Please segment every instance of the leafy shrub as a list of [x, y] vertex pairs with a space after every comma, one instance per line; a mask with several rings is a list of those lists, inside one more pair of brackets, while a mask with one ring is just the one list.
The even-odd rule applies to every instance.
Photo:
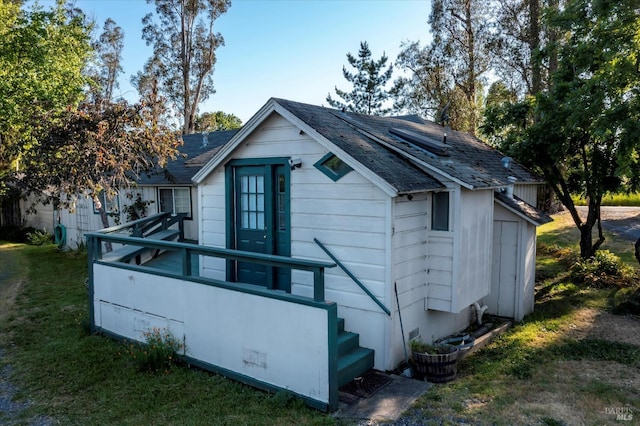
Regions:
[[416, 338], [409, 341], [409, 346], [413, 353], [417, 353], [434, 355], [439, 354], [447, 354], [452, 352], [453, 345], [441, 344], [428, 344], [418, 338]]
[[537, 249], [538, 254], [543, 254], [551, 256], [559, 260], [559, 262], [568, 268], [575, 264], [580, 258], [579, 253], [575, 250], [571, 248], [567, 247], [563, 247], [557, 244], [551, 244], [539, 243]]
[[148, 207], [155, 202], [152, 200], [143, 200], [141, 193], [134, 194], [131, 192], [126, 192], [126, 198], [131, 201], [131, 204], [124, 207], [123, 210], [127, 217], [127, 221], [129, 222], [140, 219], [147, 216], [148, 212]]
[[41, 230], [35, 230], [32, 232], [27, 233], [26, 238], [27, 236], [27, 242], [31, 245], [40, 245], [49, 244], [53, 243], [53, 238], [52, 234], [45, 229]]
[[640, 285], [636, 285], [638, 286], [619, 289], [613, 295], [611, 302], [613, 312], [617, 314], [629, 314], [640, 315]]
[[145, 344], [132, 343], [127, 346], [127, 351], [134, 360], [138, 366], [138, 370], [144, 372], [157, 372], [161, 371], [168, 372], [170, 368], [180, 362], [180, 352], [185, 351], [185, 345], [181, 342], [168, 330], [155, 327], [143, 333], [145, 340]]
[[597, 288], [616, 288], [627, 287], [633, 284], [638, 277], [634, 269], [625, 263], [617, 256], [608, 250], [600, 250], [591, 258], [577, 261], [570, 269], [571, 277], [575, 283]]
[[31, 227], [24, 228], [14, 225], [9, 225], [7, 226], [0, 227], [0, 240], [17, 243], [26, 243], [28, 234], [36, 231], [36, 229]]

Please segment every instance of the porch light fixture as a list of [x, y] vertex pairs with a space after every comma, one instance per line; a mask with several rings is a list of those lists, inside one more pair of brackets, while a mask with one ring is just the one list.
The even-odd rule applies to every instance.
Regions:
[[288, 160], [291, 170], [295, 170], [297, 168], [301, 168], [302, 164], [302, 160], [300, 159], [290, 159]]

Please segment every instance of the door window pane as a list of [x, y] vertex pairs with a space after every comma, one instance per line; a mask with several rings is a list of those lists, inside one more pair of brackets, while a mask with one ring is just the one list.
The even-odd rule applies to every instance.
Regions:
[[278, 175], [277, 177], [278, 181], [276, 199], [276, 207], [277, 229], [280, 231], [286, 231], [285, 199], [286, 191], [285, 183], [285, 179], [284, 175]]
[[246, 229], [263, 230], [265, 227], [264, 175], [249, 175], [240, 177], [241, 183], [240, 205], [241, 227]]

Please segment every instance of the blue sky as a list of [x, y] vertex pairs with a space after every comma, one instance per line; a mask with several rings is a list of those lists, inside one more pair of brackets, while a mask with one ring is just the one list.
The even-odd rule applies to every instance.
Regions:
[[[427, 22], [431, 0], [232, 0], [231, 8], [217, 20], [215, 26], [225, 39], [225, 45], [217, 49], [217, 62], [214, 74], [216, 93], [201, 105], [200, 112], [220, 110], [237, 115], [245, 122], [272, 96], [319, 105], [326, 104], [325, 98], [330, 91], [333, 95], [335, 85], [344, 90], [350, 90], [352, 86], [342, 77], [342, 66], [347, 65], [346, 52], [358, 53], [360, 40], [368, 42], [374, 58], [378, 59], [385, 51], [390, 62], [395, 60], [403, 41], [420, 41], [424, 44], [430, 41]], [[137, 93], [129, 82], [130, 76], [141, 70], [152, 51], [141, 39], [141, 18], [154, 8], [143, 0], [76, 0], [76, 5], [97, 21], [97, 29], [101, 30], [104, 20], [111, 17], [125, 31], [125, 46], [123, 52], [124, 73], [120, 79], [120, 94], [131, 101], [137, 99]], [[47, 7], [53, 0], [39, 1]]]

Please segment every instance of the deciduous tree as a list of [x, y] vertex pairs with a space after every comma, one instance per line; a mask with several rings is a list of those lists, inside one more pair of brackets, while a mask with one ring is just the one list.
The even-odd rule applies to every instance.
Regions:
[[33, 5], [30, 9], [20, 9], [18, 2], [2, 1], [0, 5], [0, 91], [0, 196], [7, 184], [24, 165], [24, 157], [33, 155], [38, 150], [38, 141], [35, 136], [46, 120], [51, 119], [69, 106], [74, 107], [84, 96], [84, 89], [88, 83], [88, 78], [83, 72], [91, 55], [90, 34], [90, 24], [78, 10], [66, 8], [61, 0], [49, 11]]
[[222, 111], [217, 111], [212, 113], [207, 112], [200, 115], [196, 118], [195, 125], [195, 130], [198, 132], [202, 132], [207, 131], [207, 132], [238, 129], [242, 126], [242, 122], [240, 118], [230, 113], [225, 113]]
[[407, 112], [430, 112], [432, 117], [439, 119], [448, 104], [447, 111], [450, 118], [449, 124], [455, 129], [475, 134], [480, 117], [483, 77], [490, 67], [490, 53], [487, 47], [490, 39], [489, 25], [492, 20], [488, 0], [433, 0], [429, 23], [433, 39], [429, 47], [421, 47], [416, 43], [407, 44], [395, 64], [410, 73], [410, 77], [404, 77], [397, 80], [393, 89], [396, 110], [403, 110]]
[[[623, 190], [636, 191], [640, 188], [640, 13], [637, 0], [610, 1], [606, 0], [568, 0], [560, 12], [550, 14], [549, 24], [554, 33], [564, 35], [545, 49], [557, 63], [551, 75], [552, 83], [548, 91], [496, 110], [485, 126], [490, 133], [501, 135], [502, 149], [520, 161], [540, 171], [571, 215], [580, 232], [580, 249], [582, 258], [592, 257], [605, 240], [602, 230], [600, 208], [604, 194]], [[572, 199], [573, 194], [586, 198], [588, 207], [586, 219], [579, 215]], [[591, 235], [595, 226], [598, 231], [596, 239]]]
[[34, 194], [41, 202], [49, 202], [72, 209], [79, 196], [90, 197], [100, 208], [101, 202], [100, 192], [104, 192], [108, 198], [115, 196], [118, 190], [131, 187], [143, 173], [150, 173], [158, 166], [163, 167], [169, 159], [176, 157], [180, 139], [171, 129], [156, 123], [153, 118], [154, 106], [147, 104], [130, 104], [123, 100], [97, 105], [91, 102], [83, 103], [77, 108], [69, 108], [48, 121], [49, 127], [41, 129], [38, 138], [38, 149], [30, 151], [25, 155], [24, 167], [17, 184], [27, 194]]

